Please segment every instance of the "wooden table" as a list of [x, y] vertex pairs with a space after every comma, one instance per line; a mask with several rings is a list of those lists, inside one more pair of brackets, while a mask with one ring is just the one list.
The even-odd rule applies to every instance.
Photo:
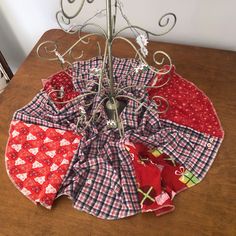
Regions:
[[[193, 82], [209, 96], [215, 106], [225, 131], [225, 138], [217, 157], [212, 167], [204, 180], [198, 185], [178, 195], [174, 200], [176, 210], [172, 213], [157, 218], [152, 214], [140, 214], [136, 216], [116, 221], [101, 220], [72, 208], [72, 202], [65, 197], [56, 200], [51, 212], [40, 206], [36, 206], [24, 197], [14, 186], [9, 179], [5, 170], [4, 157], [5, 147], [7, 142], [9, 125], [14, 111], [27, 103], [32, 99], [42, 86], [41, 79], [46, 78], [60, 69], [60, 65], [55, 62], [50, 62], [39, 59], [36, 54], [36, 46], [32, 51], [20, 68], [5, 91], [0, 96], [0, 152], [1, 156], [0, 169], [0, 235], [28, 235], [32, 236], [47, 235], [123, 235], [172, 235], [194, 235], [198, 236], [209, 235], [236, 235], [236, 211], [235, 207], [236, 193], [236, 125], [235, 121], [236, 113], [236, 53], [232, 52], [203, 48], [150, 42], [151, 52], [155, 49], [166, 51], [172, 58], [178, 73]], [[61, 49], [67, 49], [77, 38], [69, 36], [60, 30], [50, 30], [45, 33], [40, 40], [58, 40]], [[119, 42], [114, 54], [123, 57], [131, 56], [129, 46]], [[85, 49], [85, 59], [96, 54], [96, 46]]]

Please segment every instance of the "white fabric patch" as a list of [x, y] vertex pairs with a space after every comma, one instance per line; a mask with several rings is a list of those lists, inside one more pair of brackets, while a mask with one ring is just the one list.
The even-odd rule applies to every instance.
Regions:
[[40, 163], [41, 162], [35, 161], [32, 166], [32, 168], [39, 168], [44, 166]]
[[26, 196], [31, 194], [31, 193], [28, 189], [24, 188], [20, 191], [25, 195], [26, 195]]
[[20, 122], [18, 121], [12, 121], [11, 124], [13, 125], [15, 125]]
[[57, 192], [55, 188], [50, 184], [46, 187], [46, 189], [45, 193], [47, 194], [52, 193], [56, 193]]
[[27, 173], [22, 173], [24, 174], [17, 174], [16, 177], [22, 181], [24, 181], [27, 177]]
[[28, 134], [26, 139], [29, 140], [36, 140], [37, 138], [33, 135], [30, 133]]
[[15, 151], [19, 152], [21, 150], [22, 146], [21, 144], [14, 144], [11, 146]]
[[15, 165], [20, 165], [25, 164], [25, 161], [20, 158], [19, 158], [15, 161]]
[[58, 169], [58, 165], [54, 164], [50, 167], [50, 171], [54, 171]]
[[37, 177], [33, 179], [40, 184], [43, 184], [45, 181], [45, 176], [41, 176], [43, 177]]
[[38, 152], [39, 151], [38, 148], [32, 148], [28, 150], [31, 154], [36, 155]]
[[45, 138], [44, 143], [48, 143], [54, 141], [49, 138], [47, 136], [46, 139]]
[[80, 139], [76, 138], [75, 138], [73, 142], [74, 143], [79, 143], [80, 141]]
[[164, 192], [163, 192], [155, 198], [156, 201], [158, 205], [162, 205], [169, 199], [170, 199], [168, 194]]
[[70, 142], [65, 139], [62, 139], [60, 142], [60, 144], [61, 146], [70, 145]]
[[46, 155], [50, 156], [52, 158], [56, 155], [56, 151], [54, 150], [55, 151], [50, 151], [46, 152]]
[[65, 164], [69, 164], [69, 161], [65, 159], [63, 159], [63, 162], [62, 160], [61, 165]]
[[61, 130], [60, 130], [56, 129], [55, 131], [60, 134], [62, 135], [67, 131]]
[[15, 129], [12, 133], [12, 136], [13, 138], [17, 136], [18, 134], [19, 136], [19, 131], [18, 133]]
[[44, 131], [45, 131], [49, 128], [42, 126], [40, 126], [40, 128]]

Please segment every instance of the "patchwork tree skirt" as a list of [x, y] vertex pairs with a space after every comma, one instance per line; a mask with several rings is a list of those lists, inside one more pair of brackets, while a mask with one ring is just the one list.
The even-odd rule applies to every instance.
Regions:
[[[154, 212], [157, 216], [173, 211], [175, 207], [173, 200], [177, 194], [197, 184], [205, 177], [215, 158], [223, 138], [224, 133], [212, 103], [205, 94], [194, 85], [177, 74], [174, 67], [164, 67], [170, 72], [164, 76], [156, 75], [150, 67], [140, 66], [138, 61], [131, 59], [114, 58], [114, 76], [117, 94], [142, 98], [142, 102], [148, 105], [148, 109], [144, 106], [140, 108], [140, 104], [133, 100], [125, 100], [126, 105], [120, 116], [124, 126], [125, 134], [121, 139], [117, 128], [113, 130], [107, 126], [107, 115], [104, 109], [104, 97], [107, 92], [106, 78], [104, 78], [104, 86], [99, 95], [94, 93], [79, 100], [75, 98], [88, 91], [96, 91], [98, 84], [93, 82], [98, 80], [103, 58], [96, 57], [91, 60], [76, 62], [70, 70], [59, 72], [43, 80], [43, 88], [27, 105], [15, 112], [10, 126], [8, 143], [6, 149], [6, 167], [8, 175], [14, 184], [28, 199], [49, 209], [51, 208], [55, 199], [63, 195], [68, 196], [73, 202], [74, 208], [104, 219], [117, 219], [130, 216], [142, 212]], [[99, 116], [85, 130], [78, 127], [78, 120], [82, 109], [88, 121], [95, 108]], [[164, 114], [160, 112], [165, 105], [157, 100], [160, 96], [168, 100], [169, 108]], [[157, 87], [144, 90], [144, 86], [151, 85]]]

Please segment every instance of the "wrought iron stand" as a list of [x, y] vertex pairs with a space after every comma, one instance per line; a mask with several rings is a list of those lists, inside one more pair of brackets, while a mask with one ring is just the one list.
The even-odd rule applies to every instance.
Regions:
[[[126, 104], [120, 100], [122, 95], [120, 95], [121, 89], [115, 84], [113, 76], [113, 57], [112, 48], [115, 40], [122, 40], [129, 44], [136, 53], [136, 57], [140, 62], [139, 68], [147, 67], [159, 76], [167, 74], [171, 70], [172, 64], [170, 57], [164, 51], [156, 51], [153, 55], [153, 60], [156, 66], [157, 67], [150, 67], [145, 59], [148, 53], [147, 45], [150, 35], [155, 36], [161, 36], [172, 30], [176, 23], [176, 16], [172, 13], [168, 13], [162, 16], [159, 21], [159, 25], [160, 29], [164, 29], [164, 32], [154, 33], [135, 25], [131, 24], [127, 16], [125, 15], [122, 2], [118, 0], [106, 0], [106, 8], [98, 12], [81, 25], [72, 23], [71, 20], [77, 17], [82, 10], [85, 3], [92, 4], [95, 0], [82, 0], [75, 14], [69, 15], [66, 10], [66, 5], [72, 6], [79, 1], [73, 0], [60, 0], [61, 9], [56, 14], [56, 18], [59, 25], [64, 31], [70, 34], [74, 34], [78, 33], [79, 39], [67, 50], [63, 53], [58, 52], [58, 46], [56, 42], [51, 41], [47, 41], [40, 44], [37, 50], [39, 57], [49, 60], [61, 61], [60, 62], [63, 68], [70, 67], [75, 59], [78, 60], [82, 58], [82, 52], [80, 57], [73, 58], [72, 53], [73, 49], [80, 43], [87, 44], [89, 43], [89, 38], [94, 35], [102, 35], [105, 39], [105, 48], [103, 56], [103, 61], [98, 80], [98, 86], [96, 91], [90, 91], [77, 97], [78, 101], [79, 100], [86, 96], [93, 94], [99, 94], [104, 87], [104, 78], [108, 78], [109, 85], [108, 92], [103, 99], [104, 104], [99, 104], [104, 106], [109, 118], [108, 123], [112, 128], [118, 128], [122, 137], [124, 133], [122, 122], [118, 116]], [[106, 28], [105, 30], [100, 26], [90, 21], [99, 15], [106, 13]], [[128, 25], [120, 30], [116, 30], [116, 25], [118, 13], [122, 16]], [[120, 34], [127, 30], [131, 30], [136, 38], [136, 45]], [[90, 26], [96, 27], [98, 29], [98, 33], [91, 33], [81, 37], [81, 31]], [[135, 97], [130, 97], [123, 95], [124, 99], [131, 99], [148, 109], [148, 104], [142, 103], [140, 99]], [[90, 120], [82, 119], [86, 124], [85, 127], [87, 127], [96, 115], [97, 108], [95, 111]], [[156, 96], [156, 99], [159, 99], [159, 104], [163, 102], [169, 103], [164, 98]], [[99, 52], [101, 52], [101, 45], [97, 42]], [[122, 92], [132, 87], [132, 85], [126, 88], [122, 88]], [[156, 86], [150, 85], [148, 88]], [[168, 67], [164, 67], [164, 65], [169, 65]], [[82, 120], [78, 119], [78, 123]], [[146, 89], [147, 87], [142, 88]]]

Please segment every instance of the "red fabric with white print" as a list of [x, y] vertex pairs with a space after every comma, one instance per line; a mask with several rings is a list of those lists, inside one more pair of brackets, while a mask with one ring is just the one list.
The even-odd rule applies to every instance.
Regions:
[[[42, 81], [43, 85], [43, 90], [47, 92], [49, 94], [50, 92], [50, 97], [54, 102], [57, 108], [60, 109], [65, 106], [67, 101], [69, 101], [79, 95], [79, 92], [75, 90], [72, 80], [71, 72], [68, 70], [64, 71], [62, 71], [53, 75], [47, 79], [43, 79]], [[60, 94], [60, 91], [51, 92], [54, 90], [60, 90], [64, 91]], [[64, 102], [66, 103], [61, 104], [58, 102]]]
[[12, 121], [10, 129], [9, 139], [6, 151], [6, 165], [9, 176], [18, 189], [26, 196], [35, 203], [39, 203], [47, 208], [51, 208], [53, 201], [67, 171], [71, 161], [78, 146], [81, 136], [75, 134], [70, 131], [67, 131], [30, 124], [27, 124], [21, 121]]
[[[169, 120], [181, 125], [183, 125], [192, 128], [197, 131], [212, 135], [216, 137], [223, 137], [223, 130], [212, 103], [208, 97], [199, 89], [192, 83], [183, 78], [175, 72], [175, 67], [173, 66], [170, 72], [162, 77], [159, 74], [150, 84], [157, 86], [163, 84], [169, 77], [170, 79], [167, 84], [160, 88], [149, 89], [149, 96], [152, 97], [157, 95], [163, 97], [167, 100], [169, 104], [169, 108], [166, 113], [160, 114], [160, 118]], [[156, 83], [153, 81], [157, 79]]]

